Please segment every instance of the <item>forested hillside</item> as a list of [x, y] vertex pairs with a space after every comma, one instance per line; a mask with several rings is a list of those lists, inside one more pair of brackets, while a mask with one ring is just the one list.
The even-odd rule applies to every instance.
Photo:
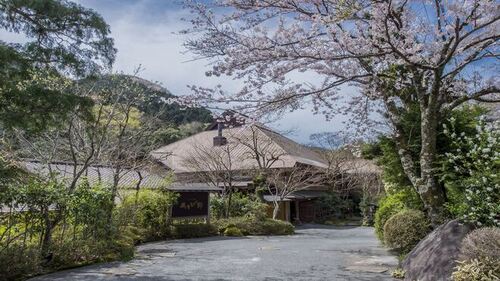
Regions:
[[173, 93], [159, 84], [133, 75], [116, 74], [97, 77], [91, 77], [84, 80], [81, 84], [96, 90], [104, 91], [118, 87], [124, 84], [134, 85], [132, 92], [141, 92], [141, 97], [135, 104], [138, 110], [156, 124], [156, 129], [150, 137], [150, 141], [161, 145], [165, 145], [205, 129], [206, 125], [212, 121], [212, 115], [210, 111], [204, 108], [194, 108], [184, 107], [174, 102], [168, 100], [176, 97]]
[[114, 75], [106, 75], [96, 79], [95, 77], [86, 79], [87, 83], [94, 85], [96, 84], [103, 88], [108, 88], [128, 80], [136, 83], [140, 90], [145, 92], [144, 99], [140, 105], [139, 103], [139, 110], [150, 115], [154, 115], [158, 118], [167, 123], [171, 123], [177, 126], [192, 122], [210, 123], [212, 120], [211, 112], [203, 108], [185, 108], [176, 103], [168, 103], [167, 100], [176, 97], [169, 90], [158, 84], [136, 76], [120, 74]]

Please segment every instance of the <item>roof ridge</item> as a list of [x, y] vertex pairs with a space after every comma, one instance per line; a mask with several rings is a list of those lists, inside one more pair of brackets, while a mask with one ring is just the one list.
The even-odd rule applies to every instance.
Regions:
[[[293, 139], [287, 137], [269, 128], [265, 127], [263, 129], [275, 134], [280, 137], [292, 143], [297, 146], [303, 150], [313, 154], [319, 159], [309, 159], [311, 160], [319, 162], [323, 164], [326, 164], [322, 162], [321, 156], [317, 152], [306, 146], [293, 140]], [[302, 158], [307, 159], [307, 157], [301, 156], [296, 153], [293, 153], [282, 144], [280, 144], [278, 140], [274, 142], [281, 148], [291, 157], [297, 162], [302, 162], [297, 158]]]

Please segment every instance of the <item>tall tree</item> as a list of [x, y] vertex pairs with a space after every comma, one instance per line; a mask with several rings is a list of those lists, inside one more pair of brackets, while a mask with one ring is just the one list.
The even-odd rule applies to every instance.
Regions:
[[[218, 0], [205, 5], [189, 1], [185, 3], [195, 14], [191, 28], [185, 33], [198, 33], [185, 43], [186, 47], [197, 56], [211, 59], [214, 67], [206, 74], [217, 76], [226, 75], [244, 79], [245, 86], [238, 93], [228, 94], [219, 88], [211, 89], [192, 87], [198, 97], [251, 103], [258, 108], [273, 111], [299, 108], [303, 99], [310, 98], [316, 111], [329, 117], [340, 112], [354, 113], [357, 120], [363, 122], [374, 111], [378, 110], [390, 122], [397, 140], [397, 147], [405, 173], [421, 197], [433, 223], [437, 225], [442, 217], [446, 197], [443, 189], [438, 183], [434, 169], [438, 124], [450, 111], [471, 100], [490, 102], [499, 101], [498, 68], [498, 41], [500, 37], [500, 4], [493, 0], [444, 1], [440, 0], [424, 1], [390, 0], [373, 1], [365, 0], [338, 1], [294, 0], [275, 1], [261, 0]], [[400, 125], [400, 119], [415, 103], [419, 106], [422, 149], [416, 158], [410, 154], [405, 135]], [[289, 76], [298, 72], [311, 72], [324, 79], [319, 84], [301, 83]], [[355, 96], [342, 96], [341, 85], [356, 86], [361, 94]], [[349, 99], [348, 106], [340, 106], [339, 100]]]
[[68, 92], [62, 92], [58, 89], [44, 87], [41, 83], [26, 83], [32, 81], [37, 81], [46, 76], [56, 77], [61, 76], [83, 77], [110, 67], [114, 60], [116, 51], [113, 46], [113, 39], [109, 37], [110, 33], [109, 27], [101, 16], [94, 11], [83, 7], [72, 2], [61, 0], [0, 0], [0, 27], [10, 32], [23, 34], [28, 41], [23, 44], [11, 43], [0, 41], [0, 126], [8, 128], [24, 128], [32, 130], [41, 130], [50, 124], [49, 120], [58, 118], [47, 118], [45, 116], [61, 118], [73, 108], [80, 105], [82, 100]]

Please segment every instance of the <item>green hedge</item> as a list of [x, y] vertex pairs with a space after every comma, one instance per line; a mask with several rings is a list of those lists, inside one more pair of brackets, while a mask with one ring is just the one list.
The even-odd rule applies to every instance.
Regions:
[[213, 223], [217, 228], [219, 233], [222, 234], [230, 227], [235, 227], [242, 231], [242, 235], [290, 235], [294, 233], [294, 227], [291, 223], [279, 220], [267, 219], [259, 220], [254, 218], [242, 217], [233, 217], [235, 218], [224, 219], [218, 220]]
[[193, 224], [181, 224], [172, 226], [171, 234], [171, 238], [179, 239], [194, 238], [213, 236], [217, 235], [217, 229], [214, 225], [201, 223], [197, 223]]

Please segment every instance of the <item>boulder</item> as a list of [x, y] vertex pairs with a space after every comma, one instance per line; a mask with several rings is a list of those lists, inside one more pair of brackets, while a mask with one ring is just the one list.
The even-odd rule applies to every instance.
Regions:
[[462, 239], [474, 228], [470, 225], [464, 224], [456, 220], [452, 220], [438, 227], [417, 244], [415, 248], [409, 253], [403, 262], [402, 267], [405, 272], [405, 280], [410, 281], [442, 281], [451, 280], [451, 275], [455, 266], [459, 255]]

